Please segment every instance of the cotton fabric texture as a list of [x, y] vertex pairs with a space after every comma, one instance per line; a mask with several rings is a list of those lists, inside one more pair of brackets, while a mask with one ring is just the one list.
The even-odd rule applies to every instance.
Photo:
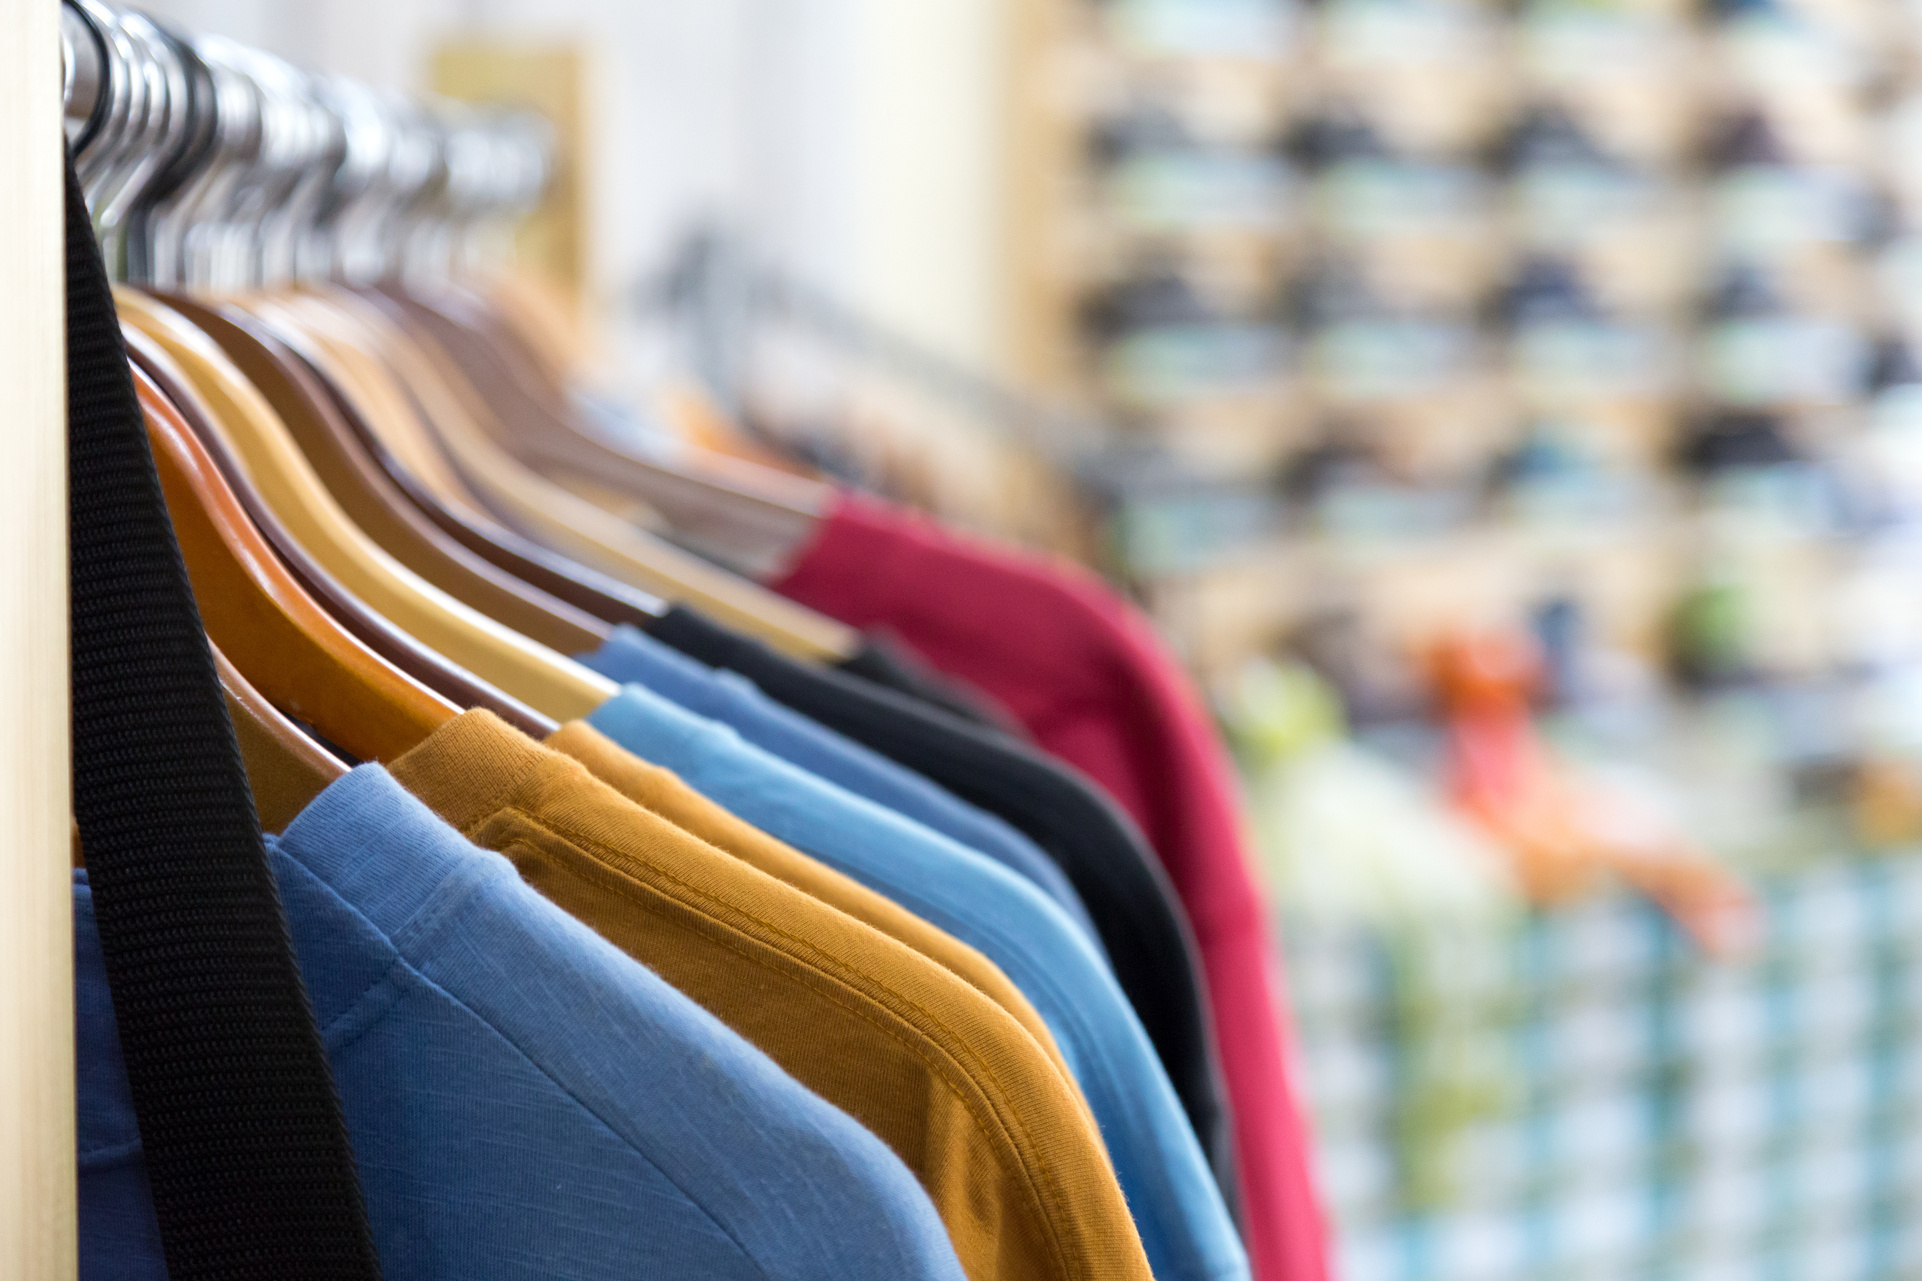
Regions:
[[641, 760], [585, 723], [575, 721], [544, 740], [547, 746], [580, 762], [599, 781], [690, 834], [900, 942], [955, 974], [1007, 1011], [1041, 1047], [1071, 1086], [1074, 1079], [1044, 1021], [1022, 993], [994, 964], [975, 950], [867, 887], [747, 823], [695, 791], [672, 772]]
[[[519, 1281], [677, 1276], [888, 1280], [902, 1275], [956, 1281], [963, 1275], [938, 1216], [911, 1174], [882, 1143], [671, 987], [525, 886], [506, 860], [475, 848], [403, 791], [380, 766], [365, 766], [327, 788], [268, 849], [301, 968], [340, 1090], [383, 1271], [388, 1281]], [[167, 1277], [84, 872], [76, 872], [74, 892], [79, 1092], [81, 1275], [89, 1281], [162, 1281]]]
[[1258, 1276], [1265, 1281], [1321, 1281], [1327, 1272], [1326, 1239], [1309, 1161], [1309, 1139], [1291, 1067], [1292, 1046], [1275, 956], [1247, 854], [1231, 767], [1196, 694], [1143, 619], [1086, 572], [966, 539], [885, 504], [845, 495], [777, 590], [857, 628], [887, 628], [937, 668], [980, 688], [1016, 715], [1040, 745], [1090, 775], [1136, 818], [1177, 886], [1199, 941], [1234, 1115], [1245, 1223]]
[[[1149, 1281], [1146, 1260], [1094, 1128], [1049, 1058], [1019, 1024], [978, 990], [906, 946], [694, 837], [598, 781], [579, 763], [530, 741], [486, 712], [470, 712], [447, 723], [392, 765], [395, 778], [470, 839], [507, 856], [528, 883], [757, 1045], [797, 1079], [874, 1131], [915, 1173], [939, 1212], [970, 1281]], [[848, 1218], [839, 1234], [858, 1237], [868, 1225]]]
[[1029, 878], [1052, 897], [1094, 939], [1095, 932], [1084, 905], [1064, 874], [1033, 842], [997, 818], [963, 802], [921, 776], [770, 699], [740, 674], [717, 670], [675, 650], [631, 626], [622, 625], [594, 653], [578, 656], [582, 663], [621, 683], [637, 683], [700, 715], [728, 724], [747, 740], [797, 766], [970, 846]]
[[990, 957], [1030, 1000], [1052, 1031], [1096, 1119], [1158, 1281], [1230, 1281], [1247, 1276], [1247, 1260], [1201, 1148], [1139, 1022], [1100, 958], [1052, 903], [1025, 881], [979, 854], [813, 776], [749, 744], [726, 726], [705, 720], [635, 685], [590, 716], [590, 724], [635, 754], [675, 770], [686, 783], [748, 820], [855, 878]]
[[671, 609], [649, 635], [700, 661], [744, 675], [769, 697], [929, 778], [947, 791], [1004, 819], [1030, 838], [1064, 871], [1090, 912], [1116, 977], [1156, 1048], [1231, 1207], [1235, 1204], [1236, 1174], [1196, 950], [1175, 890], [1132, 822], [1087, 778], [998, 732], [948, 716], [921, 702], [838, 671], [809, 667], [681, 608]]
[[1023, 732], [1011, 714], [999, 707], [978, 690], [944, 676], [912, 657], [887, 637], [868, 635], [855, 653], [835, 664], [838, 670], [911, 697], [967, 721], [1016, 733]]

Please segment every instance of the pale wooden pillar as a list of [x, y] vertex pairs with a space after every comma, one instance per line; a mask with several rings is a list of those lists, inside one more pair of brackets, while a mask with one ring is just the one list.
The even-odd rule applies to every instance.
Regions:
[[70, 865], [70, 786], [60, 61], [57, 0], [0, 0], [0, 425], [6, 458], [0, 469], [0, 1277], [21, 1281], [67, 1281], [77, 1275]]

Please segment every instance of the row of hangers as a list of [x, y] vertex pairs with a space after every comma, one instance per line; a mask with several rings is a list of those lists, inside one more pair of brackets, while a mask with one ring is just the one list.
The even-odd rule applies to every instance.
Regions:
[[596, 432], [571, 396], [572, 354], [552, 323], [514, 292], [482, 286], [514, 219], [536, 202], [552, 170], [550, 138], [538, 118], [380, 93], [346, 80], [313, 75], [222, 38], [184, 35], [94, 0], [66, 0], [63, 19], [68, 143], [107, 258], [159, 473], [267, 826], [275, 831], [342, 769], [337, 756], [390, 761], [463, 708], [486, 707], [536, 734], [594, 710], [617, 690], [570, 656], [597, 648], [617, 624], [651, 627], [676, 603], [801, 658], [830, 663], [854, 654], [854, 633], [759, 586], [811, 537], [833, 494], [816, 481], [692, 449], [645, 456]]

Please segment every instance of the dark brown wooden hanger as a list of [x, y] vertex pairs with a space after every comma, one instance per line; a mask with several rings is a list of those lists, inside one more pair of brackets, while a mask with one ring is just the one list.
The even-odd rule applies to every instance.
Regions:
[[491, 521], [449, 509], [405, 467], [366, 422], [352, 400], [319, 369], [295, 352], [303, 368], [324, 391], [342, 423], [403, 496], [444, 532], [477, 555], [559, 599], [611, 624], [627, 624], [645, 631], [658, 624], [670, 608], [664, 601], [573, 561]]
[[[534, 737], [543, 738], [557, 729], [555, 722], [470, 674], [367, 607], [312, 558], [255, 491], [246, 473], [210, 421], [205, 406], [154, 343], [130, 328], [126, 334], [129, 355], [193, 432], [241, 510], [309, 596], [349, 632], [393, 666], [459, 708], [485, 708]], [[302, 714], [333, 742], [334, 733]], [[241, 669], [253, 676], [252, 666]]]
[[227, 657], [270, 702], [303, 721], [359, 760], [397, 759], [458, 713], [459, 708], [392, 665], [343, 628], [294, 578], [247, 515], [199, 439], [159, 384], [136, 362], [133, 373], [163, 489], [205, 628]]
[[611, 630], [609, 624], [518, 579], [451, 539], [402, 496], [363, 449], [299, 360], [253, 316], [232, 307], [218, 309], [168, 293], [163, 298], [211, 337], [271, 404], [323, 481], [356, 524], [405, 566], [459, 600], [536, 641], [569, 656], [598, 648]]
[[678, 541], [749, 569], [787, 561], [813, 535], [824, 513], [826, 486], [754, 467], [752, 484], [737, 475], [746, 466], [727, 459], [661, 465], [612, 447], [582, 428], [564, 390], [551, 385], [537, 358], [484, 302], [448, 285], [427, 292], [388, 287], [365, 292], [400, 322], [445, 353], [500, 421], [497, 443], [531, 468], [570, 475], [630, 493], [657, 509], [672, 525]]
[[346, 775], [348, 768], [254, 689], [215, 645], [210, 645], [217, 675], [235, 732], [257, 813], [264, 831], [280, 834], [329, 784]]

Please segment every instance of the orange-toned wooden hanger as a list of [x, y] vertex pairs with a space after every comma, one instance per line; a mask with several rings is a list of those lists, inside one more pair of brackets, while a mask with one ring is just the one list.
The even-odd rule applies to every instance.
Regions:
[[130, 357], [165, 396], [194, 435], [247, 518], [307, 595], [345, 630], [389, 664], [461, 709], [486, 708], [532, 736], [544, 737], [555, 729], [555, 722], [474, 676], [367, 606], [320, 565], [293, 536], [253, 486], [253, 481], [211, 422], [211, 411], [166, 352], [142, 333], [129, 329], [124, 336]]
[[214, 411], [209, 420], [243, 464], [256, 489], [313, 558], [371, 608], [462, 667], [550, 717], [563, 720], [589, 713], [618, 692], [618, 686], [570, 659], [515, 632], [442, 592], [397, 562], [353, 524], [317, 476], [269, 404], [207, 335], [154, 296], [122, 288], [114, 296], [125, 326], [143, 332], [167, 350]]
[[213, 339], [270, 403], [323, 481], [353, 521], [401, 563], [450, 595], [549, 648], [571, 655], [597, 649], [612, 629], [607, 624], [512, 577], [449, 538], [409, 503], [366, 454], [310, 374], [255, 319], [236, 309], [219, 311], [197, 301], [169, 293], [166, 300]]
[[280, 833], [332, 782], [346, 775], [347, 767], [265, 699], [233, 666], [218, 647], [210, 644], [217, 674], [233, 726], [257, 813], [264, 831]]
[[195, 435], [150, 378], [136, 368], [135, 383], [176, 534], [207, 632], [243, 676], [267, 699], [361, 760], [389, 761], [415, 746], [461, 710], [387, 663], [342, 628], [304, 592], [250, 522]]

